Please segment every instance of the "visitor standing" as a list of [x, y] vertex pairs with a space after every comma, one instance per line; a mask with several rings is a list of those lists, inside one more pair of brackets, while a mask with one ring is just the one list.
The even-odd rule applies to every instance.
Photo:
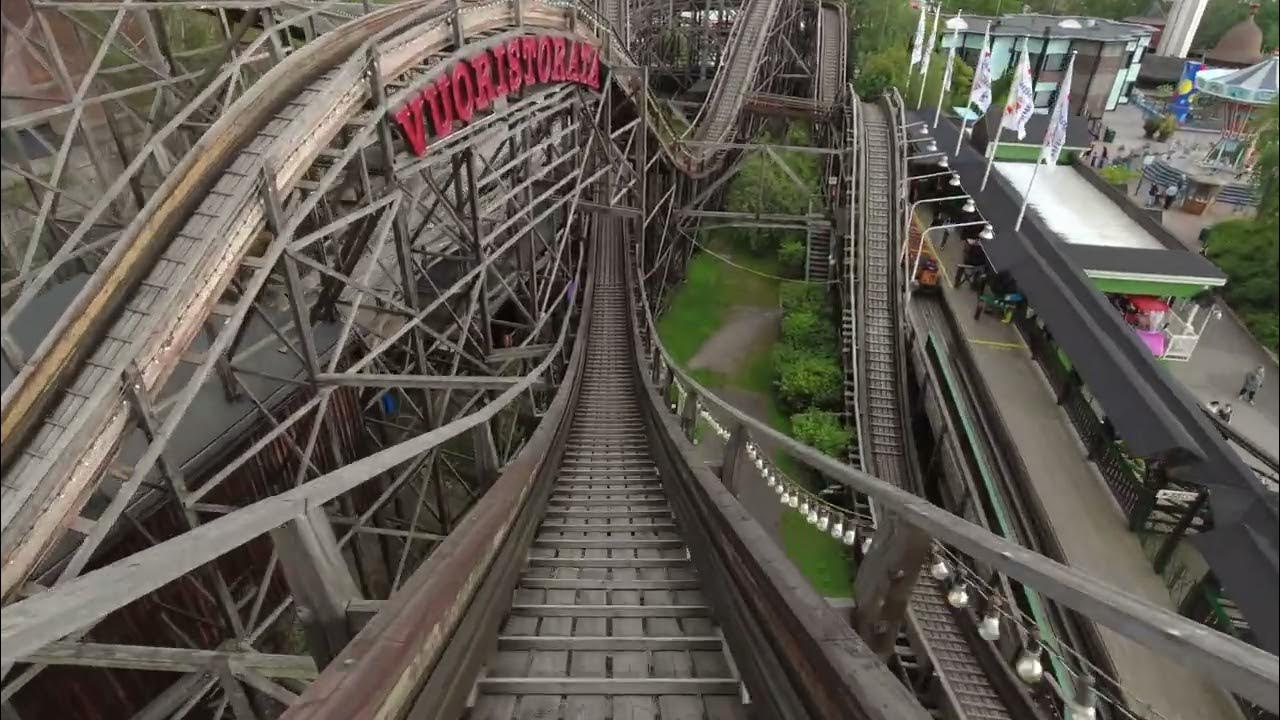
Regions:
[[1170, 209], [1174, 201], [1177, 197], [1180, 191], [1178, 184], [1170, 184], [1166, 189], [1164, 195], [1164, 209], [1166, 210]]
[[1238, 399], [1246, 399], [1250, 405], [1254, 405], [1256, 393], [1260, 390], [1264, 380], [1265, 370], [1263, 366], [1259, 365], [1252, 371], [1246, 374], [1240, 391], [1238, 395]]

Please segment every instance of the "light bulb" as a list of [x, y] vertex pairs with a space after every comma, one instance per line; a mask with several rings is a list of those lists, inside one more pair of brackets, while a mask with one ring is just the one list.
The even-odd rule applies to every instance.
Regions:
[[830, 533], [833, 539], [839, 540], [843, 534], [843, 525], [842, 521], [838, 520], [833, 524], [831, 526]]
[[937, 163], [939, 166], [945, 169], [949, 168], [949, 161], [948, 157], [944, 155], [937, 159]]
[[800, 512], [807, 517], [809, 513], [810, 509], [810, 503], [806, 500], [800, 504]]
[[873, 541], [873, 537], [869, 535], [864, 538], [861, 548], [862, 552], [864, 555], [868, 553], [872, 547]]
[[935, 580], [944, 581], [950, 576], [951, 572], [949, 567], [941, 556], [935, 555], [934, 561], [930, 566], [930, 574]]
[[747, 452], [750, 458], [754, 461], [757, 457], [757, 452], [755, 444], [747, 444]]
[[824, 514], [819, 517], [817, 521], [817, 526], [819, 530], [824, 532], [827, 531], [830, 525], [830, 516]]
[[765, 473], [766, 483], [769, 488], [773, 488], [777, 485], [777, 481], [772, 473]]
[[1044, 671], [1041, 659], [1041, 648], [1038, 642], [1033, 639], [1030, 645], [1024, 649], [1015, 662], [1015, 672], [1022, 681], [1030, 685], [1038, 683], [1042, 679]]
[[816, 526], [819, 522], [819, 518], [818, 514], [816, 510], [811, 508], [808, 512], [806, 517], [809, 524]]
[[798, 508], [800, 502], [799, 499], [799, 493], [793, 492], [790, 497], [788, 504], [792, 509]]
[[937, 152], [938, 148], [935, 142], [930, 141], [924, 145], [924, 153], [932, 153]]
[[754, 457], [753, 463], [758, 471], [764, 471], [765, 466], [763, 460], [758, 457]]
[[1081, 679], [1081, 683], [1077, 686], [1076, 697], [1067, 703], [1067, 714], [1068, 720], [1095, 720], [1097, 716], [1096, 705], [1096, 692], [1094, 688], [1094, 680], [1091, 674], [1086, 673]]
[[967, 199], [962, 207], [962, 212], [968, 214], [976, 212], [976, 206], [972, 199]]
[[845, 531], [843, 535], [843, 543], [847, 546], [853, 546], [857, 539], [856, 526], [850, 525]]
[[1000, 636], [1000, 627], [998, 611], [992, 607], [978, 624], [978, 632], [981, 638], [990, 641], [998, 640]]
[[780, 497], [781, 504], [785, 505], [789, 505], [790, 494], [784, 490]]
[[956, 581], [948, 590], [946, 596], [947, 601], [952, 607], [961, 608], [967, 606], [969, 599], [969, 593], [966, 584], [962, 581]]
[[782, 483], [777, 483], [774, 487], [776, 494], [780, 495], [780, 496], [784, 494], [785, 489]]

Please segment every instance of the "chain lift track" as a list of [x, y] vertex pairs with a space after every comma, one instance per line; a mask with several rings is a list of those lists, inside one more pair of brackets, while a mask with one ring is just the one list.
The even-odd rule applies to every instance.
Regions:
[[737, 719], [747, 717], [733, 661], [708, 606], [700, 578], [673, 514], [648, 442], [632, 377], [629, 313], [619, 237], [598, 239], [601, 255], [578, 401], [552, 490], [514, 594], [512, 610], [502, 625], [496, 649], [476, 687], [477, 699], [469, 716], [473, 720], [561, 716], [596, 718], [644, 717]]

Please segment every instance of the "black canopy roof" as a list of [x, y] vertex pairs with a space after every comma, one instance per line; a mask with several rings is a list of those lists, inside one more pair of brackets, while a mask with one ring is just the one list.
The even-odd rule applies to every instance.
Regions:
[[[1247, 619], [1263, 649], [1273, 653], [1280, 651], [1280, 617], [1275, 598], [1280, 578], [1276, 560], [1280, 539], [1280, 519], [1276, 494], [1268, 490], [1222, 438], [1188, 392], [1159, 364], [1086, 276], [1075, 258], [1030, 208], [1019, 232], [1013, 230], [1021, 196], [994, 171], [985, 191], [979, 191], [986, 160], [966, 143], [958, 155], [951, 155], [951, 166], [996, 234], [983, 245], [995, 269], [1008, 272], [1061, 346], [1135, 456], [1166, 456], [1173, 477], [1209, 488], [1215, 529], [1194, 542]], [[948, 121], [934, 131], [940, 148], [955, 148], [957, 127]]]
[[1141, 248], [1072, 244], [1063, 243], [1063, 251], [1086, 271], [1119, 273], [1176, 278], [1180, 280], [1203, 279], [1207, 285], [1220, 286], [1226, 279], [1225, 274], [1211, 262], [1197, 253], [1161, 248]]

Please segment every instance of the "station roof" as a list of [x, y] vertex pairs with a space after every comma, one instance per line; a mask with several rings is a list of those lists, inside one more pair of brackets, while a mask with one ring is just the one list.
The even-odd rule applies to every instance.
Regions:
[[[1224, 440], [1189, 392], [1157, 361], [1093, 285], [1062, 243], [1053, 241], [1051, 232], [1036, 214], [1029, 214], [1020, 231], [1013, 230], [1020, 197], [1000, 175], [979, 192], [985, 164], [982, 154], [965, 144], [958, 155], [951, 155], [951, 167], [994, 230], [995, 238], [985, 244], [986, 254], [997, 269], [1011, 273], [1021, 291], [1052, 332], [1132, 453], [1144, 457], [1168, 454], [1172, 477], [1208, 488], [1215, 529], [1192, 539], [1232, 600], [1239, 606], [1263, 649], [1275, 654], [1280, 648], [1280, 615], [1276, 611], [1276, 587], [1280, 574], [1280, 512], [1276, 493], [1270, 491]], [[958, 128], [948, 121], [934, 132], [941, 147], [954, 148]], [[924, 120], [927, 113], [912, 113], [912, 120]]]
[[1214, 264], [1198, 254], [1168, 247], [1167, 242], [1157, 238], [1081, 175], [1075, 168], [1066, 166], [1042, 166], [1037, 173], [1033, 163], [997, 162], [994, 170], [1005, 179], [1019, 201], [1029, 186], [1034, 171], [1036, 181], [1028, 205], [1053, 234], [1053, 239], [1063, 243], [1066, 254], [1074, 259], [1089, 277], [1189, 286], [1188, 291], [1177, 295], [1193, 294], [1207, 287], [1225, 286], [1227, 278]]
[[1053, 39], [1077, 39], [1108, 42], [1127, 42], [1131, 40], [1150, 37], [1155, 30], [1150, 26], [1087, 16], [1060, 16], [1026, 13], [995, 16], [966, 15], [961, 16], [968, 29], [962, 28], [962, 32], [982, 33], [987, 22], [991, 22], [991, 33], [993, 37], [1043, 37], [1047, 32]]
[[1196, 253], [1158, 248], [1111, 247], [1083, 244], [1068, 244], [1064, 251], [1092, 278], [1133, 279], [1156, 283], [1174, 283], [1192, 285], [1200, 288], [1224, 286], [1228, 277], [1211, 262]]
[[1114, 202], [1088, 183], [1072, 166], [1041, 166], [1037, 172], [1035, 164], [1015, 162], [995, 162], [995, 171], [1006, 179], [1019, 200], [1026, 194], [1034, 172], [1035, 180], [1028, 203], [1061, 241], [1075, 245], [1088, 245], [1116, 248], [1164, 249], [1164, 245], [1132, 219]]

